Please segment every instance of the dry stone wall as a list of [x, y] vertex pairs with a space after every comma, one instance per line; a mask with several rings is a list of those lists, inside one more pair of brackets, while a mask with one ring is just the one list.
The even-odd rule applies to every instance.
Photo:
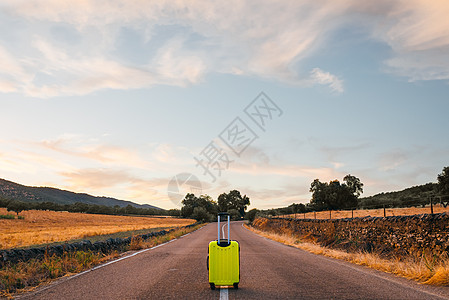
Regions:
[[431, 251], [435, 253], [449, 252], [449, 214], [443, 213], [441, 214], [426, 214], [410, 216], [370, 217], [327, 220], [274, 218], [270, 219], [260, 218], [255, 220], [252, 225], [257, 229], [279, 233], [286, 233], [295, 235], [300, 239], [309, 239], [317, 242], [324, 246], [351, 250], [356, 251], [360, 250], [398, 256], [425, 251]]

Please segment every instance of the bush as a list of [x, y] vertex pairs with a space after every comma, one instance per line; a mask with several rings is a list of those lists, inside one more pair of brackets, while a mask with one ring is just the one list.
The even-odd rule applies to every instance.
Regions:
[[6, 214], [8, 215], [0, 215], [0, 219], [15, 219], [15, 216], [11, 214]]
[[257, 216], [259, 212], [259, 210], [257, 209], [252, 209], [245, 214], [245, 218], [251, 222], [255, 221], [254, 220]]
[[231, 220], [236, 221], [236, 220], [240, 220], [241, 218], [241, 216], [238, 210], [236, 209], [229, 209], [228, 212], [231, 217]]
[[191, 216], [193, 218], [197, 221], [200, 222], [207, 222], [211, 221], [214, 217], [212, 214], [208, 213], [206, 209], [203, 207], [195, 207]]

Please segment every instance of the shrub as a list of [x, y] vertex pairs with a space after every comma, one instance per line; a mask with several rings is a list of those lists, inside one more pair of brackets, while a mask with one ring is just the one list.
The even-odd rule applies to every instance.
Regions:
[[257, 216], [259, 212], [259, 210], [257, 209], [252, 209], [245, 214], [245, 218], [251, 222], [255, 221], [254, 220]]
[[6, 214], [8, 215], [0, 215], [0, 219], [15, 219], [15, 216], [11, 214]]
[[231, 220], [236, 221], [236, 220], [240, 220], [241, 218], [241, 216], [238, 210], [236, 209], [229, 209], [228, 212], [231, 217]]
[[214, 217], [212, 214], [208, 213], [206, 209], [203, 207], [195, 207], [191, 216], [191, 217], [200, 222], [208, 222]]

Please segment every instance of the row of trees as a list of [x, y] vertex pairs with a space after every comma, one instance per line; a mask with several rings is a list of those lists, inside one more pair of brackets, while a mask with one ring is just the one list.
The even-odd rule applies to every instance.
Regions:
[[26, 202], [0, 198], [0, 207], [7, 208], [8, 211], [15, 212], [18, 216], [20, 212], [28, 210], [42, 210], [61, 211], [76, 212], [96, 214], [121, 215], [158, 215], [181, 216], [194, 219], [205, 222], [215, 221], [217, 216], [218, 212], [228, 212], [231, 216], [232, 220], [238, 220], [244, 217], [246, 209], [250, 203], [250, 199], [245, 195], [242, 196], [238, 190], [233, 190], [228, 193], [222, 193], [218, 198], [217, 202], [207, 195], [202, 195], [198, 197], [193, 194], [187, 194], [182, 202], [183, 206], [181, 210], [177, 209], [166, 210], [147, 208], [149, 209], [137, 208], [130, 205], [125, 207], [96, 205], [77, 202], [73, 204], [67, 204], [63, 205], [50, 202]]
[[125, 207], [115, 206], [109, 206], [89, 204], [78, 202], [71, 204], [66, 204], [62, 205], [51, 202], [25, 202], [7, 199], [0, 199], [0, 207], [4, 207], [9, 211], [15, 212], [18, 216], [20, 212], [28, 210], [40, 210], [63, 211], [97, 214], [118, 215], [162, 215], [179, 216], [181, 210], [175, 209], [167, 210], [147, 208], [139, 208], [129, 205]]
[[246, 209], [250, 203], [250, 199], [245, 195], [242, 196], [238, 190], [233, 190], [228, 193], [223, 193], [218, 196], [218, 202], [214, 201], [210, 196], [206, 195], [195, 196], [194, 194], [188, 193], [182, 201], [183, 206], [181, 209], [181, 214], [183, 217], [196, 219], [197, 221], [210, 222], [216, 220], [218, 212], [228, 212], [233, 220], [238, 220], [244, 217]]
[[402, 191], [383, 193], [368, 197], [363, 198], [359, 198], [363, 191], [363, 184], [360, 179], [349, 174], [344, 177], [342, 184], [337, 180], [330, 181], [329, 183], [316, 179], [311, 183], [310, 190], [312, 197], [309, 203], [305, 204], [296, 204], [294, 203], [287, 207], [263, 210], [251, 210], [246, 215], [248, 219], [251, 219], [252, 215], [269, 216], [304, 213], [313, 211], [343, 209], [370, 208], [380, 208], [384, 206], [395, 207], [402, 207], [426, 205], [429, 204], [429, 198], [433, 199], [433, 203], [440, 203], [444, 206], [449, 205], [449, 166], [443, 168], [442, 172], [437, 176], [438, 183], [429, 183], [422, 185], [408, 188]]
[[359, 197], [363, 191], [363, 183], [356, 177], [349, 174], [343, 178], [343, 183], [340, 183], [337, 179], [329, 182], [330, 183], [322, 182], [318, 179], [316, 179], [311, 183], [310, 192], [312, 192], [312, 198], [310, 201], [310, 206], [317, 210], [323, 210], [328, 209], [332, 210], [337, 209], [357, 208]]
[[358, 202], [358, 198], [363, 191], [363, 184], [358, 178], [349, 174], [343, 178], [343, 184], [336, 180], [326, 183], [322, 183], [317, 179], [312, 182], [310, 190], [312, 193], [312, 199], [308, 205], [292, 203], [289, 207], [267, 210], [252, 209], [246, 213], [247, 208], [250, 204], [250, 199], [245, 195], [242, 196], [238, 190], [233, 190], [228, 193], [223, 193], [219, 195], [216, 203], [211, 197], [207, 195], [196, 196], [190, 193], [186, 195], [182, 202], [183, 206], [181, 210], [181, 216], [188, 218], [193, 218], [199, 221], [209, 222], [215, 221], [218, 212], [228, 212], [233, 220], [238, 220], [244, 217], [250, 221], [254, 220], [258, 216], [302, 213], [314, 210], [335, 209], [347, 208], [356, 206]]
[[[308, 204], [294, 203], [287, 207], [264, 210], [253, 209], [247, 212], [247, 208], [250, 204], [250, 198], [242, 194], [237, 190], [233, 190], [228, 193], [223, 193], [218, 196], [217, 202], [207, 195], [196, 196], [192, 194], [187, 194], [182, 202], [183, 206], [181, 210], [175, 209], [170, 210], [137, 208], [130, 205], [125, 207], [88, 204], [80, 202], [62, 205], [51, 202], [25, 202], [0, 198], [0, 207], [4, 207], [18, 215], [21, 211], [34, 209], [41, 210], [64, 211], [98, 214], [123, 215], [158, 215], [181, 216], [207, 222], [216, 220], [217, 212], [228, 212], [234, 221], [244, 217], [251, 221], [259, 215], [265, 216], [269, 215], [292, 214], [323, 210], [350, 209], [363, 206], [367, 203], [361, 202], [359, 198], [363, 191], [363, 183], [358, 178], [349, 174], [343, 178], [342, 184], [337, 179], [327, 183], [316, 179], [311, 183], [310, 190], [312, 197]], [[449, 167], [444, 167], [442, 173], [437, 175], [438, 184], [428, 184], [423, 186], [410, 188], [416, 195], [416, 189], [424, 189], [424, 193], [430, 196], [441, 195], [449, 195]], [[379, 196], [389, 195], [383, 193]]]

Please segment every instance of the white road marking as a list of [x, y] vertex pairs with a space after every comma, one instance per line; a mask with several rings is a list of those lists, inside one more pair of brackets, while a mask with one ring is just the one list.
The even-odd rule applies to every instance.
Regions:
[[90, 272], [104, 267], [120, 261], [137, 255], [157, 248], [163, 246], [176, 240], [178, 239], [174, 239], [162, 244], [160, 244], [151, 248], [144, 249], [129, 255], [123, 257], [106, 263], [92, 268], [93, 269], [90, 269], [74, 275], [68, 278], [67, 279], [67, 280], [75, 278], [82, 275]]
[[221, 288], [220, 291], [220, 300], [228, 300], [228, 288]]
[[[120, 261], [137, 255], [157, 248], [163, 246], [172, 242], [189, 234], [191, 233], [189, 233], [176, 238], [162, 244], [160, 244], [151, 248], [144, 249], [134, 253], [115, 260], [97, 266], [90, 269], [63, 279], [41, 289], [35, 291], [35, 293], [39, 293], [53, 287], [58, 285], [64, 282], [75, 278], [84, 274], [86, 274], [90, 272], [104, 267]], [[17, 299], [20, 299], [20, 296], [18, 296]], [[199, 228], [202, 229], [203, 227]]]
[[225, 236], [224, 227], [228, 224], [224, 224], [222, 227], [222, 237], [224, 240]]

